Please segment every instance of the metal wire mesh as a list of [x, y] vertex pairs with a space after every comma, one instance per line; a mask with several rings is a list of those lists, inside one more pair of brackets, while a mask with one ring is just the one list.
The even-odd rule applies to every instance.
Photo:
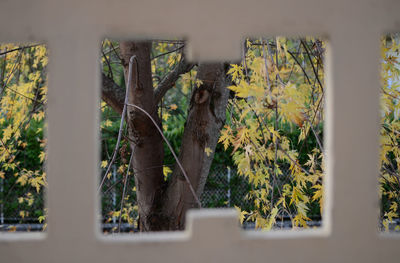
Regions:
[[237, 206], [242, 208], [250, 206], [251, 202], [246, 198], [247, 194], [250, 190], [250, 185], [245, 178], [238, 176], [235, 170], [229, 167], [221, 166], [217, 166], [210, 171], [204, 190], [201, 196], [201, 200], [203, 207], [211, 208], [226, 207], [232, 207]]
[[[211, 208], [232, 207], [237, 206], [243, 208], [249, 208], [251, 202], [245, 197], [250, 190], [250, 186], [246, 179], [237, 175], [235, 170], [225, 166], [217, 166], [212, 168], [210, 172], [202, 194], [200, 200], [204, 208]], [[118, 227], [118, 213], [121, 208], [121, 200], [123, 188], [123, 180], [122, 175], [113, 168], [111, 176], [105, 182], [102, 191], [102, 205], [101, 209], [102, 215], [103, 231], [112, 232]], [[134, 189], [135, 183], [134, 178], [129, 177], [126, 196], [123, 207], [127, 211], [128, 217], [122, 218], [121, 231], [129, 232], [130, 231], [137, 231], [135, 221], [138, 218], [136, 202], [136, 193]], [[134, 223], [130, 224], [128, 219], [134, 219]]]
[[44, 208], [44, 195], [43, 191], [37, 192], [32, 186], [27, 184], [23, 186], [17, 182], [17, 178], [9, 177], [4, 179], [0, 179], [0, 231], [35, 231], [42, 230], [43, 226], [38, 218], [42, 217], [45, 213]]

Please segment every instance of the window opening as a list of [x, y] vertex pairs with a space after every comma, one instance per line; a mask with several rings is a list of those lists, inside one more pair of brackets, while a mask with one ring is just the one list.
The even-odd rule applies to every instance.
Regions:
[[[321, 225], [321, 213], [323, 209], [324, 125], [324, 64], [325, 42], [317, 38], [295, 38], [276, 37], [272, 38], [249, 38], [244, 41], [243, 60], [239, 63], [191, 63], [186, 60], [184, 52], [185, 42], [181, 40], [118, 41], [105, 38], [101, 48], [102, 87], [101, 118], [101, 152], [99, 192], [101, 196], [102, 233], [172, 230], [183, 230], [186, 209], [200, 207], [236, 207], [240, 213], [239, 221], [245, 229], [265, 229], [307, 228]], [[120, 121], [126, 103], [126, 116]], [[174, 152], [179, 160], [179, 164], [174, 157]], [[128, 78], [131, 69], [132, 75]]]
[[2, 43], [0, 47], [0, 231], [12, 232], [19, 231], [41, 231], [46, 229], [46, 212], [44, 196], [44, 189], [47, 185], [45, 166], [46, 154], [46, 128], [45, 113], [47, 101], [47, 69], [48, 58], [46, 45], [39, 43]]
[[384, 36], [381, 40], [381, 99], [381, 120], [380, 141], [381, 145], [380, 154], [380, 166], [379, 189], [379, 193], [381, 200], [380, 223], [380, 230], [386, 232], [400, 232], [399, 207], [399, 200], [400, 178], [399, 174], [400, 156], [399, 148], [400, 136], [400, 123], [399, 119], [400, 115], [399, 94], [400, 96], [399, 83], [400, 64], [399, 61], [400, 36], [398, 33]]

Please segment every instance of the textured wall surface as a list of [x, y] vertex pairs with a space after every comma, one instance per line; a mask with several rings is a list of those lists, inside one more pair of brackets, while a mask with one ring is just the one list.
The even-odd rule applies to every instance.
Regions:
[[[78, 0], [0, 0], [0, 42], [38, 41], [47, 43], [49, 48], [48, 149], [47, 171], [49, 183], [47, 195], [49, 208], [48, 231], [44, 234], [22, 233], [0, 233], [0, 262], [162, 262], [166, 263], [175, 262], [308, 262], [399, 262], [400, 236], [385, 236], [378, 233], [378, 196], [377, 192], [379, 133], [379, 50], [381, 34], [400, 31], [400, 0], [337, 0], [333, 1], [323, 0], [145, 0]], [[208, 210], [192, 213], [189, 217], [188, 229], [181, 233], [144, 234], [111, 238], [101, 237], [97, 218], [99, 203], [96, 197], [99, 143], [98, 138], [100, 89], [99, 58], [101, 40], [104, 36], [119, 38], [181, 37], [188, 40], [187, 51], [192, 60], [231, 60], [240, 58], [240, 44], [245, 36], [271, 36], [275, 35], [295, 36], [314, 35], [328, 39], [327, 74], [326, 144], [327, 154], [326, 206], [323, 229], [295, 232], [244, 232], [239, 229], [234, 211]]]

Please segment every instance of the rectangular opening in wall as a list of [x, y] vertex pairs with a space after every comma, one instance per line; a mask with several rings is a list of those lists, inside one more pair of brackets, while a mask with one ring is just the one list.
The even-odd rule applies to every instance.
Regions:
[[318, 227], [322, 222], [321, 213], [323, 209], [324, 125], [324, 66], [325, 42], [317, 38], [295, 38], [275, 37], [271, 38], [247, 38], [243, 44], [243, 60], [239, 62], [203, 63], [188, 62], [185, 58], [185, 41], [179, 40], [119, 41], [104, 39], [101, 48], [102, 89], [101, 116], [101, 145], [100, 180], [102, 233], [110, 233], [171, 230], [184, 229], [186, 210], [193, 208], [236, 208], [240, 215], [238, 219], [243, 228], [269, 230]]
[[400, 34], [393, 34], [387, 35], [381, 39], [381, 114], [380, 145], [381, 143], [380, 154], [380, 166], [379, 189], [379, 194], [381, 199], [380, 222], [380, 230], [384, 232], [400, 232], [400, 207], [400, 177], [399, 173], [400, 161], [400, 153], [399, 149], [400, 137], [400, 106], [399, 102], [400, 94], [400, 84], [399, 80], [400, 66]]
[[0, 232], [41, 231], [46, 230], [46, 212], [44, 194], [47, 183], [45, 167], [46, 153], [46, 129], [45, 112], [47, 101], [47, 68], [48, 58], [46, 45], [39, 43], [0, 43], [0, 228]]

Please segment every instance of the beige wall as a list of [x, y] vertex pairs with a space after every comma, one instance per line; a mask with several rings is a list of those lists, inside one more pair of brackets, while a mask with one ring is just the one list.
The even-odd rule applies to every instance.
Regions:
[[[49, 225], [47, 234], [0, 233], [0, 262], [97, 262], [231, 262], [308, 262], [400, 262], [400, 238], [378, 235], [378, 197], [377, 193], [379, 114], [379, 39], [381, 34], [400, 30], [400, 1], [392, 0], [304, 0], [168, 0], [97, 0], [64, 1], [58, 0], [0, 0], [0, 42], [31, 41], [47, 42], [50, 51], [48, 115], [48, 189]], [[108, 239], [100, 237], [97, 215], [96, 181], [99, 144], [98, 137], [99, 69], [99, 53], [100, 41], [104, 36], [125, 38], [178, 36], [187, 39], [190, 58], [198, 60], [217, 60], [238, 59], [240, 55], [240, 44], [245, 36], [270, 36], [275, 35], [318, 35], [326, 38], [329, 43], [327, 66], [327, 150], [326, 211], [323, 229], [300, 232], [242, 232], [237, 225], [234, 212], [221, 210], [203, 211], [191, 215], [188, 230], [183, 233], [147, 234]]]

